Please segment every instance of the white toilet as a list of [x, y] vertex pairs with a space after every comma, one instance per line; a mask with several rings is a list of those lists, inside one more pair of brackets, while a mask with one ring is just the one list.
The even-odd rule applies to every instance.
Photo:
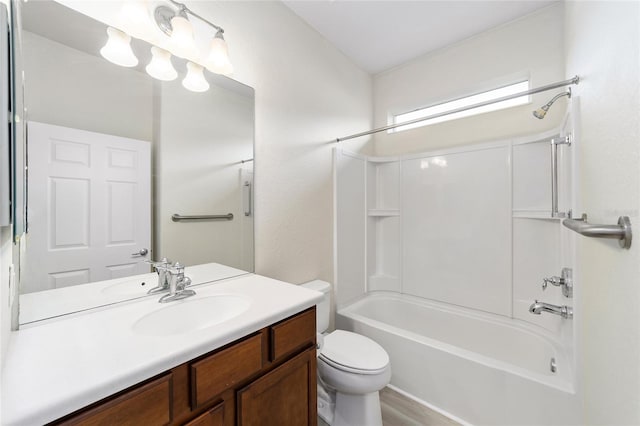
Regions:
[[328, 330], [330, 313], [330, 283], [317, 280], [302, 284], [303, 287], [322, 292], [324, 296], [323, 301], [317, 305], [318, 357], [318, 415], [331, 426], [382, 426], [381, 411], [378, 392], [390, 382], [391, 370], [388, 354], [380, 345], [367, 337], [349, 331], [337, 330], [325, 335], [319, 334]]

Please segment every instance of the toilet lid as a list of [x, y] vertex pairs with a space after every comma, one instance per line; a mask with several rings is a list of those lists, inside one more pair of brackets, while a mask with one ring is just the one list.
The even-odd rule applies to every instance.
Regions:
[[387, 367], [389, 363], [389, 357], [385, 350], [378, 344], [365, 336], [342, 330], [337, 330], [324, 337], [324, 345], [321, 351], [320, 358], [337, 367], [343, 366], [350, 370], [358, 370], [366, 374], [380, 371]]

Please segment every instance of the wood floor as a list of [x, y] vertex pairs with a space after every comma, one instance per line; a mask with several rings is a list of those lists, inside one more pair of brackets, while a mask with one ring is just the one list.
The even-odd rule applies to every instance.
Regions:
[[384, 426], [456, 426], [460, 424], [410, 399], [399, 393], [388, 388], [385, 388], [380, 391], [380, 395], [383, 423]]
[[[410, 399], [399, 393], [388, 388], [384, 388], [380, 393], [380, 398], [383, 422], [383, 426], [456, 426], [460, 424]], [[328, 426], [319, 417], [318, 422], [318, 426]]]

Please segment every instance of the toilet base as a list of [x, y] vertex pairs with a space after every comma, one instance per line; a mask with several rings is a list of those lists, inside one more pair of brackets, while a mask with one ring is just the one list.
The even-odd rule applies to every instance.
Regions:
[[317, 393], [317, 413], [320, 418], [329, 425], [333, 425], [333, 418], [335, 410], [335, 392], [327, 389], [324, 387], [320, 378], [318, 378]]
[[378, 391], [360, 395], [336, 392], [336, 397], [335, 408], [331, 426], [382, 426], [382, 422], [381, 409]]

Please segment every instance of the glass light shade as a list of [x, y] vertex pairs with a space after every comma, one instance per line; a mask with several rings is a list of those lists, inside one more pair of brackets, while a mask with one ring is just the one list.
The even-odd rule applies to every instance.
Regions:
[[183, 81], [182, 80], [182, 85], [187, 89], [194, 92], [203, 92], [207, 91], [210, 87], [204, 76], [203, 72], [204, 68], [197, 64], [191, 62], [187, 62], [187, 74]]
[[196, 51], [193, 28], [189, 20], [182, 16], [177, 15], [171, 19], [172, 34], [171, 32], [170, 40], [174, 53], [180, 56], [189, 57], [195, 55]]
[[234, 71], [228, 55], [228, 48], [220, 30], [218, 32], [211, 42], [209, 53], [206, 63], [207, 69], [215, 73], [225, 75], [231, 74]]
[[152, 40], [156, 37], [156, 32], [150, 16], [147, 0], [127, 0], [123, 5], [120, 14], [121, 27], [128, 33], [137, 38], [148, 40]]
[[171, 62], [171, 54], [167, 51], [154, 46], [151, 48], [152, 58], [150, 62], [145, 68], [147, 73], [151, 76], [159, 80], [166, 81], [170, 81], [177, 78], [177, 73]]
[[126, 67], [133, 67], [138, 64], [138, 60], [131, 48], [130, 43], [131, 37], [125, 33], [109, 26], [107, 29], [108, 39], [106, 44], [100, 51], [101, 55], [106, 59], [115, 64]]

